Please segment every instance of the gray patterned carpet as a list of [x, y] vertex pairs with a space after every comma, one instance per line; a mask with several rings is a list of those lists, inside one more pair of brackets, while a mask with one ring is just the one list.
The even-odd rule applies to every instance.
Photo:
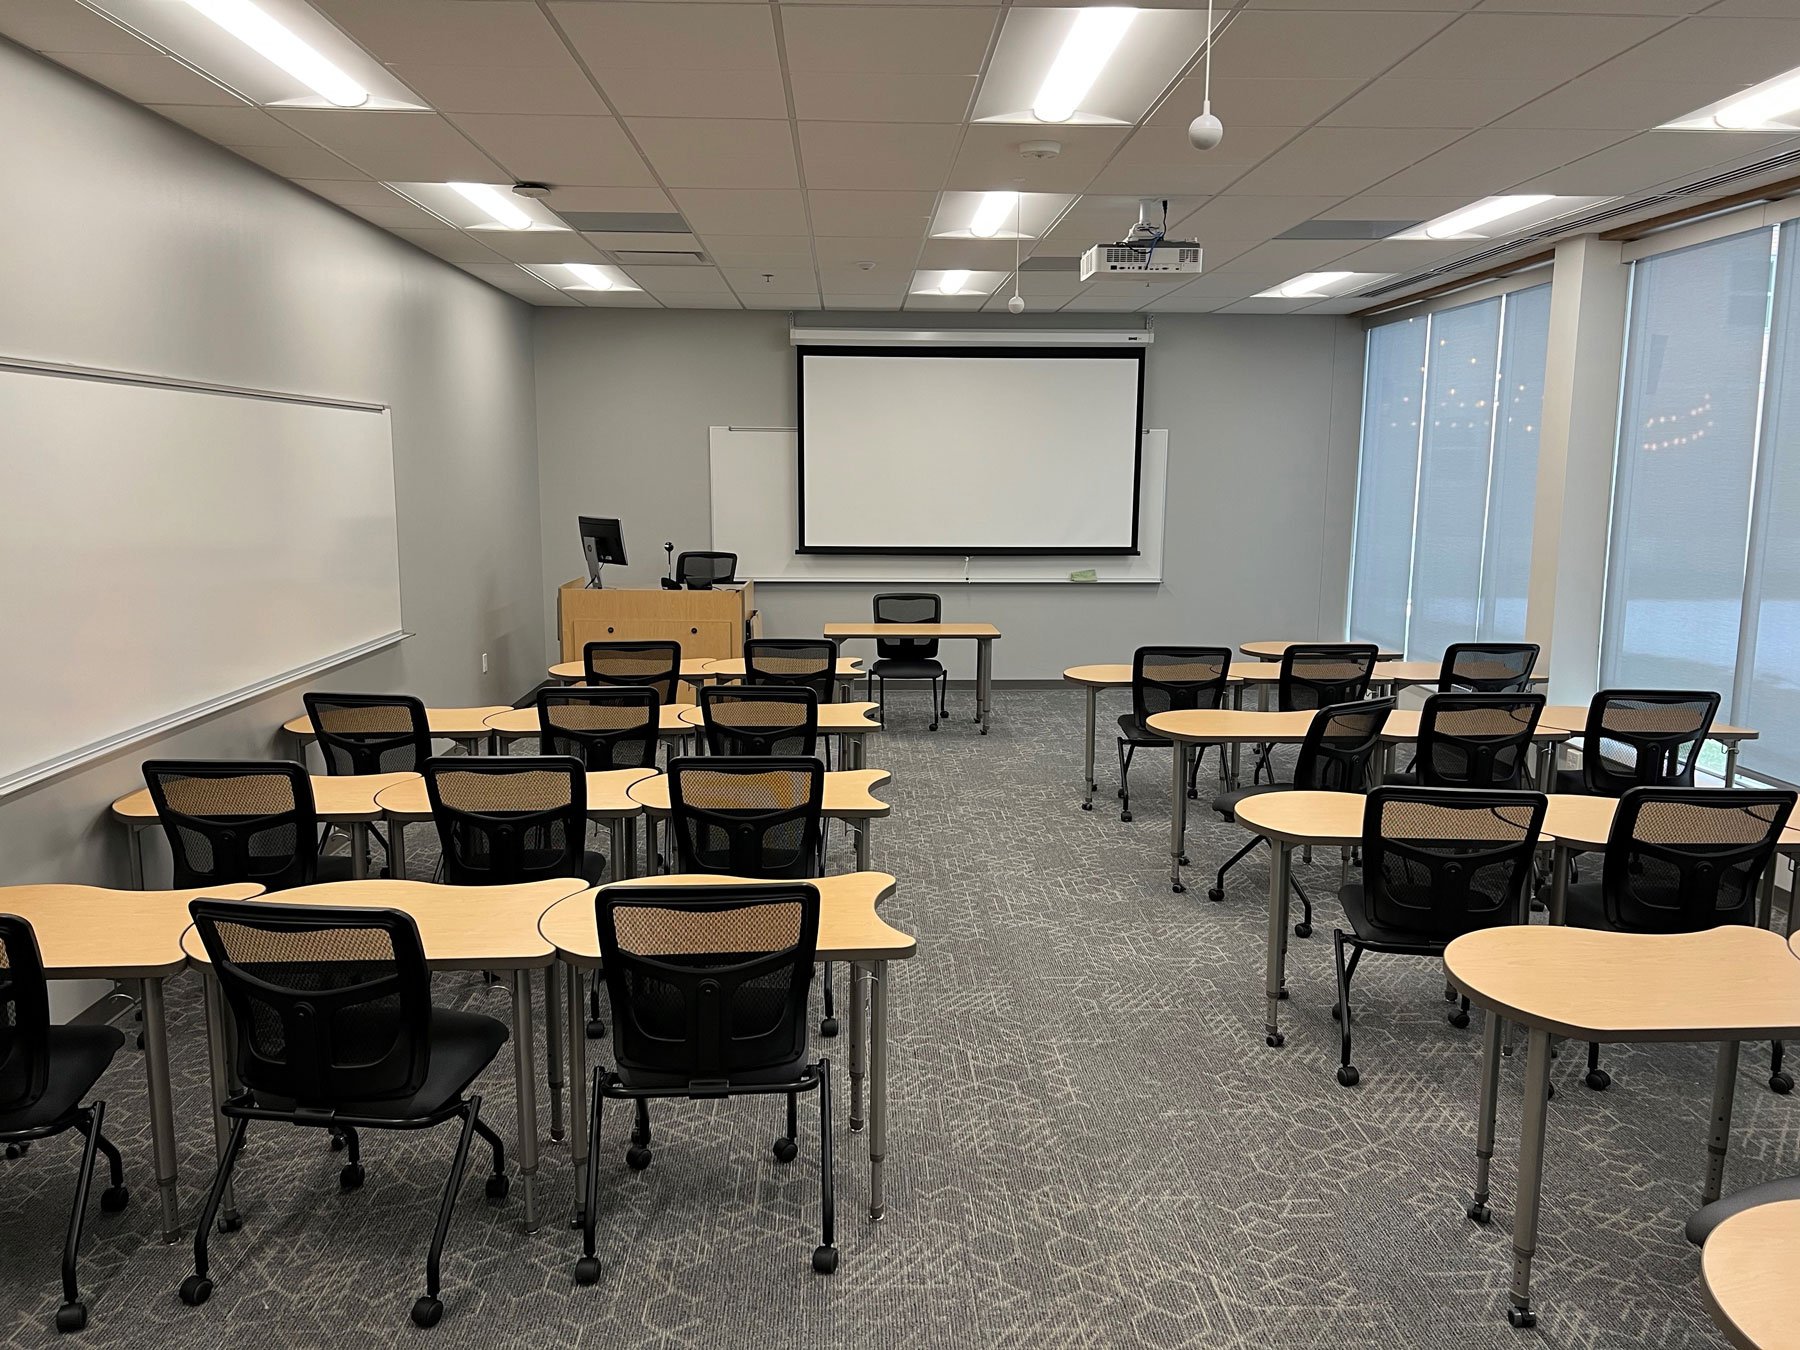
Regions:
[[[364, 1190], [338, 1194], [335, 1156], [310, 1134], [255, 1129], [238, 1176], [245, 1229], [214, 1241], [216, 1294], [198, 1311], [175, 1298], [190, 1251], [158, 1245], [138, 1054], [126, 1049], [102, 1083], [136, 1198], [124, 1216], [92, 1215], [83, 1271], [91, 1345], [609, 1347], [1665, 1347], [1719, 1345], [1699, 1300], [1696, 1254], [1679, 1237], [1702, 1173], [1712, 1053], [1681, 1047], [1609, 1050], [1613, 1090], [1588, 1093], [1573, 1052], [1557, 1060], [1537, 1277], [1540, 1329], [1517, 1333], [1504, 1324], [1521, 1063], [1505, 1069], [1492, 1226], [1478, 1230], [1462, 1214], [1471, 1171], [1479, 1034], [1445, 1024], [1441, 971], [1428, 962], [1372, 956], [1358, 979], [1358, 1089], [1336, 1085], [1328, 901], [1316, 937], [1292, 944], [1286, 1049], [1267, 1050], [1260, 1035], [1265, 862], [1253, 855], [1220, 905], [1166, 886], [1167, 759], [1148, 753], [1137, 776], [1134, 824], [1118, 822], [1107, 768], [1097, 811], [1079, 811], [1080, 701], [1074, 693], [1006, 692], [986, 740], [963, 719], [932, 735], [904, 697], [869, 760], [893, 771], [893, 817], [875, 827], [875, 864], [901, 878], [887, 916], [919, 937], [919, 958], [895, 970], [889, 1219], [867, 1224], [863, 1138], [839, 1131], [840, 1270], [816, 1277], [816, 1131], [802, 1111], [801, 1159], [783, 1168], [769, 1156], [779, 1108], [771, 1101], [679, 1105], [659, 1112], [654, 1165], [628, 1172], [622, 1113], [608, 1121], [602, 1174], [601, 1283], [574, 1288], [568, 1150], [543, 1138], [547, 1224], [532, 1238], [518, 1233], [516, 1202], [490, 1207], [473, 1165], [446, 1253], [445, 1320], [428, 1334], [407, 1322], [453, 1131], [370, 1139]], [[0, 1165], [0, 1341], [15, 1346], [47, 1344], [76, 1148], [67, 1138]], [[1767, 1092], [1765, 1050], [1745, 1051], [1730, 1188], [1800, 1168], [1800, 1101]], [[184, 1206], [198, 1209], [212, 1154], [197, 985], [190, 975], [171, 988]], [[506, 1017], [506, 994], [463, 976], [440, 979], [440, 999]], [[1196, 875], [1242, 839], [1203, 811], [1190, 834]], [[485, 1116], [512, 1139], [510, 1057], [484, 1076]], [[1299, 871], [1318, 895], [1330, 894], [1336, 861]], [[827, 1042], [842, 1083], [845, 1046]], [[832, 865], [851, 864], [840, 832]]]

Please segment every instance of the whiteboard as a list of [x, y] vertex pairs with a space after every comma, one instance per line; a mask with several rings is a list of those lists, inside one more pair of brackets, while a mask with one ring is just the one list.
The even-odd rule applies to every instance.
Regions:
[[235, 392], [110, 373], [68, 371], [0, 358], [0, 600], [6, 655], [0, 663], [0, 792], [18, 788], [129, 743], [392, 642], [402, 637], [393, 460], [385, 409], [246, 391]]
[[[1102, 584], [1155, 584], [1162, 580], [1168, 441], [1166, 429], [1143, 432], [1138, 556], [947, 556], [893, 557], [797, 553], [797, 433], [792, 429], [759, 429], [715, 426], [710, 429], [710, 474], [712, 547], [739, 554], [738, 577], [763, 582], [860, 582], [867, 583], [968, 581], [980, 583], [1068, 584], [1071, 571], [1093, 568]], [[962, 490], [956, 482], [943, 482], [938, 489], [948, 494]]]

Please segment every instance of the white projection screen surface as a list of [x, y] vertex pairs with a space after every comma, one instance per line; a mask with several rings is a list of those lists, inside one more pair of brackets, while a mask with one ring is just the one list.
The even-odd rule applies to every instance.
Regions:
[[1137, 552], [1143, 361], [1142, 348], [946, 351], [800, 348], [799, 552], [923, 554], [1129, 554]]

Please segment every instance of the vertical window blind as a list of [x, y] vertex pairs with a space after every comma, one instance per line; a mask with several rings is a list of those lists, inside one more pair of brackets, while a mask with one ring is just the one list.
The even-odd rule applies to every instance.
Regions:
[[1524, 633], [1549, 306], [1547, 284], [1375, 328], [1368, 336], [1363, 426], [1350, 597], [1350, 637], [1403, 651], [1412, 659], [1437, 660], [1452, 641], [1521, 639]]
[[1743, 745], [1742, 767], [1770, 777], [1800, 782], [1800, 545], [1783, 526], [1800, 502], [1800, 304], [1795, 281], [1795, 230], [1788, 225], [1747, 232], [1641, 260], [1633, 268], [1602, 639], [1600, 680], [1607, 686], [1699, 688], [1721, 692], [1721, 719], [1760, 730], [1762, 739]]

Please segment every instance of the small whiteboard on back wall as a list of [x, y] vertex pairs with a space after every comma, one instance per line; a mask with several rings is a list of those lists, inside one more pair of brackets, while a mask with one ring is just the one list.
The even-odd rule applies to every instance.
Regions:
[[[1168, 446], [1167, 430], [1144, 431], [1140, 489], [1139, 553], [1135, 556], [910, 556], [797, 554], [797, 431], [790, 429], [719, 427], [710, 428], [710, 471], [712, 547], [738, 554], [738, 577], [759, 582], [866, 583], [964, 581], [995, 584], [1069, 584], [1070, 572], [1092, 568], [1100, 584], [1155, 584], [1162, 580]], [[941, 484], [944, 493], [958, 492], [958, 483]]]

